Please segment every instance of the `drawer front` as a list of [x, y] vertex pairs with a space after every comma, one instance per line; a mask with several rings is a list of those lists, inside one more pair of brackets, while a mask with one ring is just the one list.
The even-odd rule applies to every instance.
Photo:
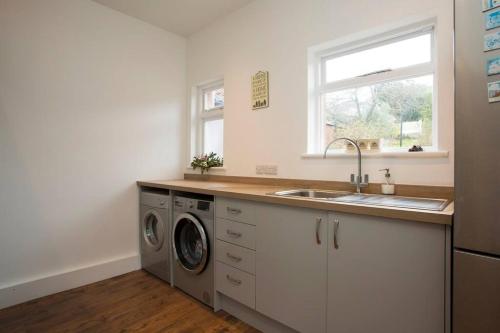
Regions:
[[218, 197], [216, 201], [216, 217], [233, 220], [253, 225], [255, 225], [255, 207], [249, 202], [235, 199], [231, 199], [221, 198]]
[[217, 239], [216, 244], [216, 260], [224, 263], [228, 265], [239, 269], [251, 274], [255, 275], [255, 251], [245, 248], [228, 243]]
[[230, 243], [245, 247], [250, 249], [255, 250], [255, 226], [237, 222], [221, 219], [218, 218], [216, 221], [216, 238]]
[[224, 264], [220, 262], [216, 262], [216, 290], [255, 310], [255, 277], [247, 273]]

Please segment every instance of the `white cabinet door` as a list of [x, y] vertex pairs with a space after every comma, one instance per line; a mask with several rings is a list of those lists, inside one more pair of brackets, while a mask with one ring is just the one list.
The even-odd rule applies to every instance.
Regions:
[[[327, 332], [332, 333], [444, 333], [445, 311], [445, 227], [437, 224], [411, 222], [357, 215], [332, 213], [329, 215], [328, 234], [328, 279]], [[338, 222], [337, 237], [337, 249], [334, 245], [334, 226]]]
[[326, 331], [326, 314], [327, 238], [327, 214], [317, 210], [299, 209], [290, 207], [269, 205], [260, 205], [257, 210], [256, 265], [256, 309], [263, 314], [301, 332], [321, 333]]

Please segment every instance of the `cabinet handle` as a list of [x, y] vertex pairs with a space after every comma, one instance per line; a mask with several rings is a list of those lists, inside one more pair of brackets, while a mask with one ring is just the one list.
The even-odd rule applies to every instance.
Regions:
[[336, 219], [334, 220], [333, 231], [333, 238], [334, 248], [337, 249], [339, 248], [338, 239], [338, 231], [339, 225], [340, 223], [338, 219]]
[[240, 257], [238, 257], [233, 255], [228, 252], [227, 251], [226, 256], [230, 259], [234, 261], [239, 262], [243, 259]]
[[238, 215], [242, 213], [242, 210], [240, 209], [230, 207], [226, 207], [227, 211], [229, 214]]
[[316, 241], [319, 246], [321, 243], [321, 241], [319, 233], [321, 225], [322, 219], [323, 218], [317, 218], [316, 221]]
[[242, 281], [238, 279], [236, 279], [232, 277], [228, 274], [227, 273], [226, 277], [228, 281], [236, 285], [241, 285], [242, 283]]
[[229, 229], [227, 229], [226, 232], [229, 236], [236, 238], [238, 238], [242, 236], [242, 234], [238, 232], [233, 231]]

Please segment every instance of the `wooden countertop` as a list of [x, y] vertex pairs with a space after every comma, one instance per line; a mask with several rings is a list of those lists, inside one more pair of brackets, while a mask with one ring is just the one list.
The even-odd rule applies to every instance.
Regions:
[[453, 201], [442, 211], [430, 211], [390, 207], [374, 206], [357, 204], [315, 200], [314, 199], [302, 198], [280, 197], [268, 195], [269, 193], [292, 188], [254, 184], [227, 182], [201, 181], [190, 180], [160, 180], [156, 181], [138, 181], [137, 185], [142, 186], [205, 194], [223, 197], [286, 205], [300, 207], [367, 215], [414, 221], [433, 223], [447, 225], [451, 225], [454, 211]]

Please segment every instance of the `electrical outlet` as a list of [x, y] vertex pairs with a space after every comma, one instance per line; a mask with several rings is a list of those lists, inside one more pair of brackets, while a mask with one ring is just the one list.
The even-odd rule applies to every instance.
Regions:
[[261, 165], [257, 165], [256, 168], [256, 173], [257, 175], [261, 175], [265, 174], [265, 166]]
[[261, 175], [277, 175], [278, 171], [278, 169], [277, 165], [257, 165], [256, 168], [256, 174]]

